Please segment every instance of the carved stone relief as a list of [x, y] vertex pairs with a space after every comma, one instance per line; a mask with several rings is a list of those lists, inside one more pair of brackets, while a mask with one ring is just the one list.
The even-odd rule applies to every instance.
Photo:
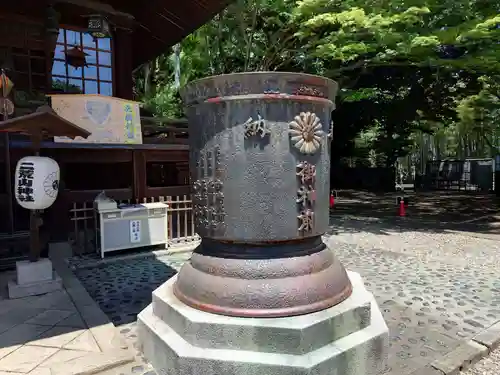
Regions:
[[193, 200], [196, 227], [208, 230], [221, 230], [224, 226], [225, 212], [223, 198], [223, 183], [220, 178], [222, 175], [220, 150], [217, 146], [215, 149], [200, 154], [197, 166], [198, 179], [193, 182]]
[[[314, 207], [316, 199], [315, 183], [316, 177], [316, 166], [306, 161], [302, 161], [297, 164], [296, 176], [299, 180], [296, 202], [299, 208], [298, 223], [298, 230], [301, 235], [306, 235], [314, 230]], [[320, 120], [314, 113], [308, 112], [303, 112], [289, 123], [289, 133], [293, 144], [301, 153], [308, 154], [313, 154], [319, 149], [321, 140], [324, 134]]]
[[303, 209], [311, 208], [313, 205], [315, 201], [316, 196], [315, 191], [313, 186], [309, 185], [305, 186], [302, 186], [298, 189], [296, 202], [301, 205]]
[[320, 90], [316, 88], [307, 86], [301, 86], [293, 92], [295, 95], [299, 95], [317, 97], [325, 97], [324, 93]]
[[221, 159], [221, 155], [220, 148], [218, 147], [216, 147], [214, 152], [215, 164], [215, 177], [218, 178], [222, 178], [224, 174], [224, 172], [222, 168]]
[[314, 154], [320, 147], [321, 138], [324, 134], [320, 120], [315, 113], [308, 112], [302, 112], [289, 123], [289, 134], [293, 144], [301, 153], [308, 154]]
[[204, 153], [200, 152], [198, 155], [198, 159], [196, 163], [196, 178], [204, 178], [205, 176], [205, 157]]
[[308, 234], [306, 233], [312, 232], [314, 225], [314, 213], [311, 209], [307, 209], [303, 211], [302, 210], [298, 217], [299, 221], [299, 226], [298, 231], [303, 234]]
[[263, 138], [268, 135], [270, 135], [270, 131], [269, 127], [268, 122], [264, 119], [258, 113], [258, 120], [254, 120], [251, 116], [243, 125], [245, 130], [245, 138], [251, 138], [249, 137], [259, 136]]
[[297, 166], [297, 170], [298, 170], [296, 174], [300, 179], [302, 184], [310, 183], [314, 183], [314, 182], [316, 175], [316, 169], [315, 165], [312, 164], [306, 161], [299, 163]]
[[306, 161], [303, 161], [297, 164], [297, 170], [296, 175], [299, 180], [299, 186], [297, 192], [296, 202], [299, 208], [299, 214], [297, 218], [299, 222], [298, 227], [299, 234], [305, 235], [312, 231], [314, 227], [314, 214], [313, 210], [316, 199], [315, 183], [316, 171], [316, 166]]

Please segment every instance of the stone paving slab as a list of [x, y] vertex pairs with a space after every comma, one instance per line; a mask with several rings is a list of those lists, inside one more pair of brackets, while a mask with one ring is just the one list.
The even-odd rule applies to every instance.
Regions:
[[431, 366], [447, 375], [454, 375], [459, 373], [459, 372], [468, 368], [485, 356], [488, 352], [488, 348], [471, 340], [461, 343], [461, 344], [451, 352], [437, 359], [431, 363]]
[[473, 340], [478, 343], [487, 347], [489, 352], [491, 352], [496, 349], [500, 346], [500, 321], [499, 323], [494, 324], [477, 335], [473, 337]]
[[96, 353], [87, 353], [86, 355], [79, 357], [67, 362], [60, 362], [51, 366], [51, 375], [88, 375], [102, 372], [130, 362], [131, 360], [130, 355], [127, 351], [121, 350], [108, 350], [108, 351]]
[[15, 276], [15, 272], [0, 272], [0, 374], [59, 375], [88, 374], [132, 361], [134, 356], [130, 350], [124, 350], [126, 343], [113, 325], [88, 294], [61, 259], [53, 259], [54, 266], [63, 279], [65, 289], [41, 295], [12, 300], [7, 297], [7, 282]]
[[429, 365], [424, 367], [423, 367], [411, 373], [410, 375], [444, 375], [443, 372]]
[[[25, 298], [18, 300], [1, 299], [2, 313], [0, 313], [0, 322], [8, 322], [11, 327], [0, 333], [0, 372], [6, 372], [12, 374], [18, 373], [36, 375], [43, 375], [52, 365], [61, 361], [66, 361], [76, 356], [90, 353], [85, 335], [88, 330], [81, 325], [81, 319], [74, 318], [79, 314], [64, 289], [45, 295]], [[47, 306], [44, 309], [38, 306]]]

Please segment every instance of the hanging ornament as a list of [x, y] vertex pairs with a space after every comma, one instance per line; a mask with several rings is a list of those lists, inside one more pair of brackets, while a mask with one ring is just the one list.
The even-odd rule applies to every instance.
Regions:
[[6, 98], [10, 93], [14, 85], [10, 78], [6, 75], [4, 70], [2, 68], [2, 72], [0, 76], [0, 91], [3, 98]]
[[68, 64], [75, 68], [85, 67], [89, 66], [87, 64], [86, 57], [88, 54], [83, 51], [79, 46], [74, 46], [74, 47], [66, 51], [66, 60], [67, 64]]
[[3, 120], [6, 120], [9, 116], [13, 114], [15, 108], [13, 103], [8, 97], [14, 85], [13, 83], [5, 73], [6, 71], [2, 68], [0, 78], [0, 91], [1, 95], [0, 100], [0, 113], [3, 117]]
[[88, 20], [88, 33], [95, 38], [111, 38], [111, 29], [109, 23], [107, 19], [101, 15], [91, 15]]
[[0, 98], [0, 114], [4, 116], [9, 116], [13, 114], [15, 108], [13, 103], [10, 99], [6, 98]]

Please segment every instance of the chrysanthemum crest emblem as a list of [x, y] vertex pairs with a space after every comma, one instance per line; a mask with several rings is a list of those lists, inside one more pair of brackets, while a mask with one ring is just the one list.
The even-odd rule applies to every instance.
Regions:
[[314, 113], [308, 112], [302, 112], [289, 123], [289, 133], [291, 137], [291, 140], [294, 145], [301, 153], [308, 154], [314, 154], [319, 149], [321, 138], [324, 134], [320, 120]]

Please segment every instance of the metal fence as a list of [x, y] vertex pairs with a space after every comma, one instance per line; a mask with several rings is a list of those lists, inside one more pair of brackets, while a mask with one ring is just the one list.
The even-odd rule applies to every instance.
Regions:
[[[167, 220], [168, 246], [197, 241], [199, 238], [195, 230], [192, 206], [192, 201], [188, 195], [181, 196], [163, 196], [132, 202], [130, 200], [122, 201], [118, 201], [119, 204], [161, 202], [168, 205], [167, 214]], [[72, 207], [69, 211], [70, 215], [70, 219], [73, 227], [69, 239], [72, 244], [76, 254], [85, 254], [95, 252], [96, 250], [95, 216], [93, 202], [85, 202], [83, 203], [73, 203]]]
[[494, 165], [492, 159], [467, 159], [463, 160], [448, 160], [428, 161], [426, 167], [425, 175], [423, 177], [423, 187], [427, 189], [440, 190], [454, 190], [477, 191], [489, 191], [493, 190], [494, 178]]

